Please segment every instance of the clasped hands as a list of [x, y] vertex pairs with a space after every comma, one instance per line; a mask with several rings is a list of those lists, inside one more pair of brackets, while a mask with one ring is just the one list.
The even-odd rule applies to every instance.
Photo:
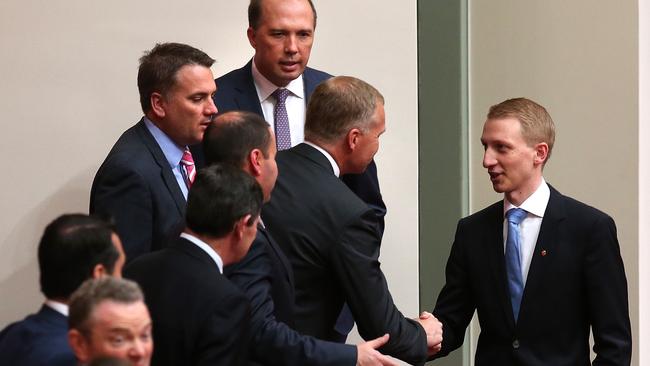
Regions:
[[426, 333], [427, 337], [427, 348], [429, 357], [433, 356], [441, 350], [443, 337], [443, 327], [441, 322], [432, 314], [423, 310], [418, 319], [414, 319], [421, 324], [424, 329]]

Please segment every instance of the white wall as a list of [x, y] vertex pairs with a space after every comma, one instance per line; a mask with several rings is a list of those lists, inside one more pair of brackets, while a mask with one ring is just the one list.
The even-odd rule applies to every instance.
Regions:
[[[4, 50], [0, 71], [0, 104], [4, 135], [0, 156], [5, 157], [5, 173], [0, 181], [0, 200], [3, 206], [0, 219], [0, 327], [37, 309], [41, 300], [37, 282], [36, 245], [45, 225], [62, 212], [87, 212], [89, 190], [95, 171], [118, 136], [140, 118], [136, 80], [138, 57], [157, 42], [172, 41], [188, 43], [204, 50], [218, 61], [212, 69], [217, 76], [242, 65], [253, 55], [245, 37], [247, 1], [199, 0], [194, 2], [117, 0], [106, 2], [71, 0], [65, 2], [26, 0], [5, 0], [0, 3], [0, 49]], [[357, 76], [376, 86], [386, 96], [387, 128], [377, 160], [384, 198], [389, 209], [381, 260], [396, 302], [406, 315], [416, 316], [418, 310], [417, 211], [417, 129], [416, 2], [315, 0], [319, 16], [315, 44], [310, 65], [333, 73]]]
[[639, 222], [639, 309], [646, 309], [646, 311], [639, 311], [639, 335], [637, 343], [639, 351], [639, 365], [650, 365], [650, 315], [647, 310], [650, 306], [650, 256], [650, 0], [639, 0], [639, 99]]
[[[647, 155], [640, 156], [638, 137], [639, 127], [638, 52], [639, 44], [637, 23], [640, 13], [637, 0], [605, 1], [575, 0], [571, 1], [499, 0], [485, 1], [470, 1], [470, 82], [471, 212], [475, 211], [501, 198], [493, 192], [481, 163], [482, 149], [479, 140], [488, 107], [510, 97], [527, 96], [547, 107], [557, 126], [556, 146], [545, 172], [546, 180], [561, 192], [609, 213], [616, 221], [620, 245], [628, 279], [629, 299], [634, 342], [633, 365], [638, 365], [639, 283], [639, 256], [640, 251], [639, 228], [649, 222], [639, 217], [639, 166], [644, 160], [647, 167]], [[645, 261], [650, 261], [646, 253]]]

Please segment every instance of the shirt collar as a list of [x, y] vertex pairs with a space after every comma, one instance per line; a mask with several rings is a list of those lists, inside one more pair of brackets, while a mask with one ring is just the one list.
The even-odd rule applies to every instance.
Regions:
[[184, 149], [180, 147], [170, 139], [168, 135], [166, 134], [151, 121], [146, 117], [144, 117], [144, 122], [146, 126], [160, 147], [167, 160], [169, 164], [172, 169], [176, 169], [180, 162], [184, 152]]
[[[269, 98], [273, 92], [279, 88], [260, 73], [256, 66], [254, 59], [252, 62], [252, 74], [260, 103]], [[299, 77], [291, 81], [285, 88], [289, 90], [294, 96], [304, 99], [303, 75], [302, 77], [302, 73]]]
[[[550, 190], [547, 184], [542, 177], [541, 183], [532, 195], [525, 200], [519, 207], [532, 214], [538, 217], [543, 218], [550, 196]], [[509, 209], [517, 207], [504, 198], [504, 215]]]
[[331, 165], [335, 176], [338, 177], [340, 176], [340, 169], [338, 165], [334, 159], [327, 151], [313, 143], [309, 141], [304, 141], [304, 143], [310, 146], [311, 146], [321, 152], [327, 158]]
[[69, 308], [66, 304], [56, 301], [50, 299], [46, 299], [45, 304], [47, 306], [59, 313], [67, 317], [68, 317], [69, 312]]
[[211, 247], [209, 245], [198, 238], [188, 233], [184, 232], [179, 236], [191, 242], [207, 253], [214, 261], [218, 268], [220, 273], [223, 273], [223, 262], [221, 258], [217, 252]]

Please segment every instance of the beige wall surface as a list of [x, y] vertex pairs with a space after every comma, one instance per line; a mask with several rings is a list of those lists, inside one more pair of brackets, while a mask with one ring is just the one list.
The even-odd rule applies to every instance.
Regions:
[[639, 262], [639, 309], [647, 309], [639, 312], [639, 335], [638, 339], [639, 359], [639, 365], [650, 365], [650, 314], [647, 310], [650, 306], [650, 256], [650, 0], [639, 0], [639, 124]]
[[[44, 226], [62, 212], [87, 212], [90, 185], [97, 168], [118, 136], [140, 118], [136, 80], [138, 57], [157, 42], [170, 41], [185, 42], [202, 49], [218, 60], [212, 71], [218, 76], [248, 61], [253, 53], [245, 37], [247, 1], [201, 0], [192, 2], [119, 0], [107, 2], [76, 0], [57, 2], [29, 0], [5, 0], [0, 3], [0, 46], [5, 55], [1, 61], [0, 108], [2, 112], [4, 137], [0, 152], [7, 160], [4, 177], [1, 181], [0, 256], [0, 327], [37, 309], [41, 299], [37, 283], [36, 246]], [[386, 96], [387, 128], [377, 160], [382, 191], [389, 210], [381, 260], [396, 302], [404, 313], [413, 316], [418, 312], [417, 210], [417, 126], [416, 1], [400, 2], [357, 0], [314, 1], [320, 16], [310, 65], [333, 73], [357, 76], [376, 86]]]
[[[480, 0], [470, 2], [469, 60], [470, 64], [470, 121], [471, 213], [501, 198], [492, 189], [482, 165], [482, 148], [479, 141], [488, 107], [509, 98], [523, 96], [528, 97], [546, 106], [557, 125], [556, 147], [545, 171], [545, 179], [561, 192], [605, 211], [616, 220], [619, 240], [628, 278], [629, 298], [634, 340], [638, 339], [638, 231], [639, 227], [638, 204], [638, 70], [637, 1], [549, 1]], [[638, 351], [635, 344], [633, 365], [638, 365]]]

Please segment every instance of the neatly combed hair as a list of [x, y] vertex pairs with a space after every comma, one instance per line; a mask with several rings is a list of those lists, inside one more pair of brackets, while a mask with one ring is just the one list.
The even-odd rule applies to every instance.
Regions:
[[491, 107], [488, 112], [487, 119], [494, 119], [515, 118], [520, 122], [522, 135], [528, 145], [533, 146], [538, 143], [545, 142], [548, 146], [548, 155], [545, 164], [550, 157], [555, 140], [555, 125], [550, 115], [544, 107], [529, 99], [521, 97], [517, 98], [509, 99]]
[[112, 240], [112, 235], [115, 231], [114, 226], [102, 218], [80, 214], [64, 214], [53, 221], [46, 227], [38, 247], [38, 258], [40, 273], [40, 284], [42, 293], [48, 298], [55, 299], [68, 299], [73, 292], [80, 286], [82, 282], [91, 277], [94, 267], [98, 264], [102, 264], [108, 272], [112, 273], [119, 254]]
[[[253, 29], [257, 29], [260, 24], [262, 16], [263, 18], [262, 9], [262, 4], [263, 0], [251, 0], [249, 4], [248, 11], [248, 16], [249, 26]], [[306, 0], [309, 4], [312, 10], [314, 21], [314, 30], [316, 27], [317, 17], [317, 13], [314, 5], [312, 0]]]
[[372, 119], [378, 104], [384, 104], [384, 99], [380, 92], [369, 84], [357, 78], [346, 76], [338, 76], [327, 80], [318, 85], [310, 98], [307, 109], [305, 124], [305, 139], [309, 141], [331, 143], [337, 141], [353, 128], [357, 128], [366, 133], [371, 127]]
[[209, 165], [217, 163], [226, 164], [241, 168], [250, 152], [254, 149], [261, 150], [265, 158], [268, 158], [269, 150], [271, 143], [271, 134], [268, 123], [260, 116], [254, 113], [242, 111], [232, 111], [220, 115], [212, 122], [205, 132], [203, 142], [203, 148], [206, 164]]
[[144, 296], [137, 283], [129, 280], [107, 276], [99, 279], [91, 279], [84, 282], [71, 296], [69, 306], [69, 314], [68, 321], [69, 329], [75, 329], [79, 331], [87, 337], [89, 337], [92, 329], [91, 318], [96, 307], [101, 303], [105, 301], [110, 301], [125, 304], [132, 304], [140, 301], [144, 302]]
[[157, 92], [164, 95], [175, 86], [177, 73], [183, 66], [190, 65], [198, 65], [210, 68], [215, 60], [202, 51], [188, 45], [179, 43], [163, 43], [157, 45], [151, 50], [145, 53], [140, 59], [140, 63], [137, 80], [142, 110], [146, 113], [150, 111], [151, 107], [151, 102], [150, 98], [152, 93]]
[[236, 222], [247, 215], [251, 215], [252, 219], [247, 224], [252, 225], [260, 213], [263, 200], [263, 192], [256, 180], [239, 167], [221, 164], [215, 164], [199, 171], [191, 188], [188, 195], [186, 214], [186, 226], [195, 233], [215, 238], [222, 238], [232, 231]]

